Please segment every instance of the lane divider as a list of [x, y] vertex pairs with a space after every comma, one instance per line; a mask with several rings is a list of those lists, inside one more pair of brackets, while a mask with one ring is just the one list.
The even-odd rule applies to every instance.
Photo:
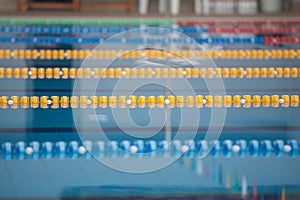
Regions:
[[173, 20], [121, 20], [96, 20], [86, 19], [82, 20], [64, 19], [21, 19], [16, 18], [12, 19], [6, 18], [1, 18], [0, 20], [0, 24], [3, 25], [41, 25], [62, 26], [137, 26], [141, 25], [156, 26], [170, 26], [174, 24], [175, 24]]
[[256, 20], [252, 21], [246, 20], [242, 21], [234, 20], [227, 21], [229, 20], [213, 20], [215, 21], [207, 20], [178, 20], [177, 23], [177, 25], [182, 26], [200, 26], [198, 25], [207, 26], [228, 26], [232, 27], [233, 25], [246, 26], [273, 26], [271, 25], [280, 26], [299, 25], [300, 25], [300, 20]]
[[227, 28], [220, 27], [222, 28], [216, 27], [218, 28], [209, 27], [207, 32], [210, 33], [228, 33], [247, 34], [258, 34], [262, 35], [267, 34], [287, 34], [292, 35], [290, 34], [295, 34], [299, 33], [300, 29], [300, 27], [277, 27], [279, 28], [269, 27], [265, 28], [265, 27], [260, 28], [252, 27], [253, 28], [246, 26], [248, 27], [238, 27], [232, 28], [232, 26], [230, 27], [225, 27]]
[[193, 158], [206, 156], [206, 155], [214, 157], [224, 156], [225, 157], [243, 157], [248, 156], [252, 157], [289, 156], [294, 157], [299, 155], [299, 145], [297, 141], [292, 139], [287, 141], [281, 140], [264, 140], [260, 141], [256, 140], [247, 141], [243, 140], [235, 140], [237, 141], [227, 140], [221, 141], [215, 140], [211, 141], [203, 140], [196, 141], [192, 140], [186, 140], [184, 141], [176, 140], [169, 142], [164, 140], [160, 141], [149, 140], [143, 141], [144, 140], [127, 141], [129, 140], [104, 142], [105, 141], [84, 141], [83, 144], [76, 141], [72, 141], [68, 142], [62, 141], [53, 142], [47, 141], [41, 143], [37, 141], [33, 141], [28, 143], [21, 141], [15, 143], [7, 142], [3, 142], [1, 145], [1, 158], [6, 160], [11, 159], [39, 159], [70, 158], [74, 159], [79, 158], [88, 159], [92, 157], [121, 157], [126, 158], [130, 156], [148, 157], [184, 157]]
[[265, 36], [263, 40], [264, 40], [264, 44], [266, 45], [270, 45], [287, 44], [299, 44], [300, 42], [300, 37], [286, 36], [288, 37], [282, 36], [275, 36], [277, 37], [271, 36]]
[[13, 50], [9, 49], [0, 49], [0, 59], [30, 59], [34, 60], [38, 59], [42, 60], [46, 59], [47, 60], [58, 60], [83, 59], [87, 58], [92, 59], [137, 59], [141, 58], [150, 59], [176, 59], [180, 58], [197, 59], [250, 59], [254, 60], [259, 59], [259, 60], [278, 59], [300, 59], [300, 49], [284, 49], [246, 50], [207, 50], [203, 51], [199, 50], [182, 50], [176, 51], [154, 50], [138, 50], [134, 51], [112, 50], [74, 50], [52, 49], [28, 50], [18, 49]]
[[33, 67], [28, 68], [26, 67], [21, 68], [17, 67], [13, 68], [9, 67], [0, 67], [0, 79], [6, 78], [9, 79], [13, 78], [16, 79], [68, 79], [83, 78], [87, 79], [98, 78], [139, 78], [300, 78], [300, 67], [249, 67], [245, 68], [239, 67], [207, 68], [194, 68], [188, 67], [180, 68], [182, 67], [170, 68], [154, 68], [150, 67], [146, 68], [96, 68], [75, 68], [61, 67], [63, 68], [55, 67], [53, 68], [49, 67], [41, 67], [37, 68]]
[[175, 96], [171, 95], [167, 96], [161, 95], [156, 96], [152, 95], [146, 96], [143, 95], [139, 96], [132, 95], [128, 96], [123, 95], [119, 96], [58, 96], [18, 96], [14, 95], [9, 97], [5, 96], [0, 96], [0, 108], [5, 109], [10, 108], [14, 109], [21, 108], [41, 108], [45, 109], [50, 108], [54, 109], [61, 108], [106, 108], [108, 107], [113, 108], [143, 108], [147, 107], [154, 108], [152, 107], [165, 108], [175, 108], [173, 107], [181, 108], [185, 107], [190, 108], [194, 107], [199, 108], [208, 107], [206, 108], [215, 107], [223, 107], [248, 108], [252, 107], [256, 108], [261, 106], [266, 107], [299, 107], [299, 95], [252, 95], [228, 95], [224, 96], [218, 95], [213, 96], [211, 95], [202, 96], [204, 95], [190, 96], [192, 95], [184, 96]]
[[[189, 35], [194, 34], [221, 33], [234, 34], [289, 34], [287, 35], [295, 34], [299, 34], [300, 26], [291, 24], [289, 25], [284, 24], [278, 25], [262, 25], [258, 26], [249, 24], [245, 25], [235, 25], [231, 24], [227, 26], [221, 25], [211, 25], [189, 26], [180, 26], [171, 24], [169, 25], [142, 25], [137, 23], [136, 25], [132, 26], [128, 25], [128, 26], [100, 25], [74, 25], [76, 26], [68, 25], [49, 25], [45, 24], [41, 25], [28, 25], [24, 24], [20, 25], [0, 25], [0, 33], [19, 34], [49, 34], [47, 35], [59, 34], [63, 35], [70, 34], [104, 34], [108, 35], [120, 33], [126, 31], [131, 30], [132, 33], [142, 33], [161, 34], [165, 34], [176, 31], [182, 33]], [[142, 28], [147, 26], [151, 27], [156, 26], [162, 27], [157, 29], [144, 29]], [[133, 29], [140, 27], [141, 29]]]
[[256, 20], [249, 22], [249, 20], [243, 20], [245, 21], [239, 20], [180, 20], [176, 21], [172, 20], [98, 20], [86, 19], [82, 20], [66, 19], [29, 19], [13, 18], [15, 19], [7, 18], [0, 18], [0, 24], [11, 25], [46, 25], [61, 26], [70, 25], [93, 26], [123, 26], [146, 25], [173, 25], [175, 24], [185, 26], [190, 25], [188, 26], [203, 25], [222, 25], [222, 26], [226, 25], [230, 26], [235, 25], [256, 25], [254, 26], [269, 25], [300, 25], [300, 21], [298, 20]]
[[[192, 39], [182, 38], [168, 38], [164, 37], [148, 38], [136, 37], [124, 38], [120, 38], [116, 37], [107, 39], [102, 37], [69, 37], [61, 36], [63, 37], [49, 36], [32, 36], [30, 37], [26, 36], [22, 37], [16, 36], [2, 36], [0, 39], [0, 43], [15, 43], [38, 44], [80, 44], [85, 45], [98, 44], [102, 42], [116, 44], [116, 43], [125, 44], [153, 44], [157, 43], [162, 44], [170, 43], [175, 44], [195, 44], [196, 42], [202, 44], [265, 44], [269, 43], [269, 37], [265, 38], [261, 36], [249, 36], [217, 37], [217, 36], [201, 38], [195, 37], [190, 38]], [[297, 37], [282, 37], [280, 41], [285, 41], [285, 43], [299, 43], [299, 38]], [[275, 42], [276, 38], [274, 39], [270, 38]]]
[[[102, 34], [106, 35], [117, 34], [126, 31], [130, 31], [130, 33], [140, 34], [144, 33], [145, 34], [159, 34], [159, 35], [171, 33], [175, 31], [186, 34], [191, 34], [208, 33], [208, 27], [176, 27], [171, 25], [166, 28], [161, 27], [156, 29], [148, 29], [141, 26], [132, 27], [112, 26], [100, 26], [102, 25], [94, 26], [46, 26], [48, 25], [40, 26], [28, 26], [24, 25], [20, 26], [6, 26], [0, 25], [0, 33], [15, 34], [39, 34], [56, 35], [85, 34]], [[141, 27], [141, 29], [137, 29], [137, 27]], [[149, 26], [152, 27], [154, 26]]]
[[16, 36], [4, 36], [0, 37], [0, 43], [7, 43], [46, 44], [80, 44], [85, 45], [98, 44], [102, 42], [117, 44], [115, 43], [126, 44], [153, 44], [158, 43], [163, 44], [167, 43], [182, 44], [192, 44], [196, 42], [202, 44], [262, 44], [267, 45], [290, 44], [300, 44], [300, 37], [288, 36], [264, 36], [244, 36], [228, 36], [220, 37], [216, 36], [199, 38], [200, 37], [191, 37], [192, 39], [188, 40], [185, 38], [158, 38], [160, 37], [152, 38], [133, 37], [127, 38], [119, 38], [115, 37], [109, 39], [101, 37], [73, 37], [59, 36], [61, 37], [51, 36]]
[[166, 28], [159, 29], [134, 29], [134, 27], [101, 27], [97, 26], [93, 27], [89, 27], [75, 26], [76, 27], [68, 26], [55, 27], [47, 26], [0, 26], [0, 33], [17, 34], [45, 34], [52, 35], [57, 34], [61, 35], [80, 34], [103, 34], [108, 35], [117, 34], [125, 31], [129, 31], [129, 29], [131, 33], [160, 34], [167, 34], [173, 32], [178, 32], [189, 35], [206, 34], [257, 34], [261, 35], [270, 34], [285, 34], [289, 35], [298, 34], [300, 31], [300, 27], [291, 26], [291, 27], [284, 26], [282, 27], [244, 27], [238, 27], [232, 28], [232, 26], [228, 27], [204, 27], [174, 27], [170, 26]]

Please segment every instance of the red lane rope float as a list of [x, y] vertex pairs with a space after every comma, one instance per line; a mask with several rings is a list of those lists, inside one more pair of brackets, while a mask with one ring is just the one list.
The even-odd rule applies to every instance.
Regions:
[[229, 26], [236, 25], [255, 26], [270, 25], [277, 26], [300, 25], [300, 20], [258, 20], [249, 22], [248, 20], [242, 21], [206, 21], [184, 20], [179, 20], [178, 22], [177, 20], [177, 25], [182, 26], [195, 26], [199, 25], [218, 26]]
[[284, 36], [279, 36], [275, 37], [271, 36], [265, 36], [264, 39], [264, 44], [267, 45], [286, 44], [284, 43], [293, 44], [299, 44], [300, 42], [300, 36], [296, 37], [295, 35], [295, 37], [291, 36], [286, 37]]
[[262, 28], [242, 27], [230, 28], [228, 27], [224, 28], [220, 27], [222, 28], [208, 28], [208, 32], [211, 33], [238, 33], [261, 34], [296, 34], [300, 32], [300, 27], [295, 27], [277, 28]]

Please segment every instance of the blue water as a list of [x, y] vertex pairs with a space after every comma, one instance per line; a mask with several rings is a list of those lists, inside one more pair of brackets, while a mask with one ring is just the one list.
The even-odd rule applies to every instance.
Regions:
[[[279, 199], [282, 188], [285, 188], [287, 194], [300, 194], [300, 177], [299, 173], [300, 163], [299, 157], [272, 157], [233, 157], [229, 158], [209, 156], [202, 160], [195, 158], [181, 158], [171, 165], [161, 170], [144, 174], [133, 174], [117, 171], [106, 166], [94, 159], [71, 158], [59, 159], [29, 159], [19, 160], [14, 158], [10, 160], [0, 159], [0, 199], [15, 198], [39, 198], [115, 196], [122, 197], [144, 196], [148, 197], [189, 196], [196, 196], [207, 195], [211, 197], [221, 195], [228, 197], [240, 197], [242, 176], [247, 178], [249, 199], [255, 183], [261, 199], [269, 193]], [[42, 142], [47, 141], [81, 141], [74, 123], [72, 109], [39, 109], [12, 109], [0, 110], [0, 143], [23, 141], [27, 142], [34, 141]], [[277, 139], [287, 140], [291, 139], [300, 140], [300, 109], [291, 107], [287, 108], [255, 108], [226, 108], [226, 116], [220, 140], [269, 140], [273, 141]], [[283, 79], [240, 79], [223, 79], [226, 93], [230, 95], [265, 95], [299, 94], [300, 88], [300, 82], [299, 78]], [[0, 94], [9, 96], [14, 95], [40, 96], [45, 95], [71, 96], [74, 80], [50, 79], [37, 80], [7, 79], [0, 79]], [[107, 136], [110, 140], [133, 140], [137, 139], [124, 133], [117, 125], [110, 108], [97, 108], [96, 113], [102, 120], [98, 122]], [[216, 65], [220, 67], [264, 67], [273, 66], [288, 67], [299, 66], [299, 60], [215, 60]], [[80, 60], [9, 60], [4, 59], [0, 61], [0, 66], [21, 67], [63, 67], [80, 66]], [[188, 136], [192, 134], [191, 127], [196, 130], [196, 141], [204, 138], [210, 122], [211, 108], [201, 108], [200, 113], [200, 122], [192, 127], [188, 123], [195, 120], [192, 116], [187, 118], [183, 133]], [[143, 127], [131, 130], [142, 135], [157, 127], [142, 128], [150, 123], [149, 108], [130, 109], [130, 115], [135, 123]], [[26, 48], [30, 49], [49, 48], [78, 49], [81, 45], [58, 45], [46, 46], [30, 44], [26, 45], [1, 43], [1, 48]], [[119, 79], [104, 79], [97, 87], [96, 95], [112, 95], [111, 90]], [[139, 95], [165, 95], [165, 88], [151, 84], [141, 88], [135, 93]], [[175, 135], [180, 125], [181, 109], [175, 108], [170, 111], [171, 115], [170, 119], [171, 135]], [[197, 95], [206, 95], [210, 92], [202, 79], [188, 79]], [[169, 83], [176, 94], [187, 95], [188, 91], [180, 83], [177, 79], [172, 79]], [[92, 139], [98, 134], [99, 130], [89, 124], [82, 124], [78, 126]], [[125, 60], [117, 64], [122, 67], [130, 67], [136, 64], [131, 60]], [[117, 91], [119, 95], [128, 95], [127, 86], [121, 84]], [[150, 139], [161, 140], [165, 138], [165, 129], [163, 129]], [[260, 45], [238, 45], [239, 48], [270, 48]], [[80, 92], [83, 96], [92, 94], [89, 88], [85, 88]], [[217, 86], [209, 89], [215, 94], [221, 94]], [[133, 79], [128, 81], [144, 83], [145, 79]], [[99, 66], [99, 60], [89, 62], [92, 66]], [[177, 63], [173, 66], [185, 66], [188, 64]], [[233, 48], [237, 45], [227, 45], [223, 48]], [[87, 108], [86, 113], [93, 114], [93, 110]], [[137, 158], [130, 158], [134, 166]], [[188, 113], [190, 108], [183, 108]], [[119, 107], [113, 111], [120, 112]]]

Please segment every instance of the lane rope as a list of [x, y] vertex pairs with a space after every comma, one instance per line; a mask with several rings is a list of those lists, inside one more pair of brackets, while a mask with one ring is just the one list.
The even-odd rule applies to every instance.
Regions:
[[91, 59], [138, 59], [142, 58], [149, 59], [176, 59], [184, 57], [190, 59], [250, 59], [254, 60], [283, 59], [300, 59], [300, 49], [276, 49], [268, 50], [270, 49], [260, 50], [193, 50], [195, 51], [189, 50], [170, 51], [160, 50], [138, 50], [134, 51], [112, 50], [74, 50], [52, 49], [29, 50], [17, 49], [13, 50], [9, 49], [0, 49], [0, 59], [27, 59], [38, 60], [36, 59], [45, 60], [51, 60]]
[[134, 95], [128, 96], [123, 95], [119, 96], [58, 96], [19, 96], [13, 95], [11, 96], [0, 96], [0, 108], [5, 109], [10, 108], [14, 109], [21, 108], [41, 108], [45, 109], [50, 108], [54, 109], [61, 108], [108, 108], [106, 107], [115, 108], [143, 108], [147, 107], [151, 108], [155, 107], [160, 108], [172, 108], [176, 107], [181, 108], [185, 107], [190, 108], [194, 107], [198, 108], [223, 107], [248, 108], [252, 107], [256, 108], [261, 106], [266, 107], [299, 107], [299, 95], [229, 95], [223, 96], [219, 95], [211, 96], [213, 95], [181, 96], [182, 95], [176, 96], [172, 95], [166, 96], [162, 95], [154, 96], [156, 95], [143, 96], [145, 95], [138, 96]]
[[[256, 140], [247, 141], [243, 140], [238, 140], [234, 141], [230, 140], [219, 141], [217, 140], [213, 141], [199, 140], [200, 141], [188, 140], [184, 141], [176, 140], [169, 142], [164, 140], [160, 141], [148, 140], [145, 141], [141, 140], [130, 141], [126, 140], [120, 141], [111, 141], [106, 143], [102, 141], [84, 141], [82, 145], [76, 141], [72, 141], [68, 142], [62, 141], [53, 142], [47, 141], [41, 143], [37, 141], [28, 142], [20, 141], [15, 143], [7, 142], [3, 142], [1, 145], [1, 159], [33, 159], [78, 158], [88, 159], [92, 157], [92, 155], [98, 157], [119, 157], [128, 158], [128, 156], [150, 157], [164, 157], [168, 156], [175, 157], [181, 157], [195, 158], [207, 155], [215, 157], [223, 156], [226, 157], [240, 157], [251, 156], [249, 157], [289, 156], [294, 157], [299, 155], [299, 143], [295, 140], [273, 140], [275, 141], [265, 140], [260, 141]], [[208, 149], [213, 146], [210, 152]]]
[[151, 68], [153, 67], [143, 68], [94, 68], [54, 67], [55, 68], [47, 67], [38, 67], [40, 68], [32, 67], [29, 68], [25, 67], [21, 68], [17, 67], [13, 68], [9, 67], [0, 67], [0, 79], [6, 78], [9, 79], [13, 78], [16, 79], [71, 79], [82, 78], [86, 79], [101, 78], [119, 78], [117, 79], [126, 78], [186, 78], [240, 78], [291, 78], [300, 78], [300, 67], [250, 67], [244, 68], [240, 67], [206, 68], [192, 68], [188, 67], [180, 68], [182, 67], [170, 68]]

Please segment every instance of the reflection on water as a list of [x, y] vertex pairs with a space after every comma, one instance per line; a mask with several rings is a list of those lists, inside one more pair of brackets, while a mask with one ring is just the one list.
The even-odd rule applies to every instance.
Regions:
[[[114, 183], [98, 186], [84, 186], [66, 187], [61, 194], [66, 197], [71, 196], [83, 197], [97, 195], [102, 195], [113, 198], [128, 199], [133, 198], [142, 199], [146, 199], [155, 197], [161, 199], [168, 199], [171, 194], [173, 199], [210, 199], [214, 200], [221, 199], [225, 200], [234, 199], [264, 200], [275, 199], [283, 200], [288, 199], [297, 199], [300, 197], [297, 191], [300, 190], [299, 177], [293, 180], [287, 181], [287, 179], [280, 181], [276, 183], [271, 182], [273, 176], [272, 171], [265, 163], [274, 164], [274, 168], [282, 168], [282, 166], [275, 166], [281, 163], [272, 158], [266, 162], [260, 160], [246, 159], [249, 161], [242, 162], [240, 166], [234, 165], [240, 162], [236, 159], [220, 158], [214, 158], [210, 157], [200, 161], [199, 159], [182, 158], [172, 166], [162, 170], [162, 172], [155, 172], [150, 175], [125, 175], [123, 178], [130, 180], [130, 184]], [[289, 170], [282, 171], [282, 177], [295, 172], [288, 172]], [[260, 168], [261, 173], [256, 173], [254, 177], [252, 172], [257, 172], [255, 165]], [[243, 167], [250, 164], [253, 167]], [[270, 170], [271, 172], [265, 174], [266, 170]], [[172, 177], [175, 173], [179, 177]], [[105, 179], [105, 175], [101, 178]]]

